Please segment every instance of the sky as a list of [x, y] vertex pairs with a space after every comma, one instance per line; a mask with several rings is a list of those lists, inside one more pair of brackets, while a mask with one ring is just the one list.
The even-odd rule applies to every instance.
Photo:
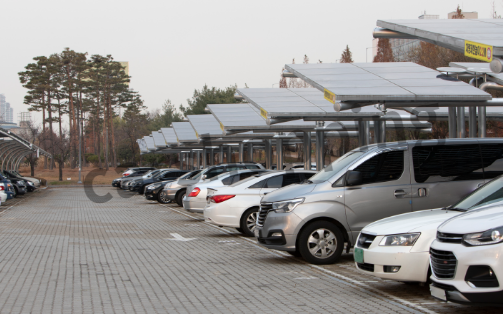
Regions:
[[[300, 63], [306, 54], [314, 64], [320, 60], [326, 63], [336, 62], [348, 44], [355, 62], [371, 62], [372, 56], [372, 33], [378, 19], [417, 19], [422, 13], [439, 15], [443, 19], [459, 5], [466, 12], [478, 11], [480, 18], [492, 18], [493, 3], [499, 15], [503, 10], [503, 0], [476, 0], [472, 1], [434, 0], [411, 1], [403, 0], [316, 1], [280, 0], [214, 0], [210, 1], [92, 0], [82, 1], [60, 0], [17, 0], [0, 3], [1, 18], [0, 35], [0, 90], [14, 109], [14, 122], [18, 121], [17, 115], [29, 107], [22, 102], [26, 91], [19, 82], [18, 74], [34, 57], [61, 52], [65, 47], [90, 54], [112, 55], [116, 61], [129, 61], [132, 88], [140, 93], [149, 111], [161, 108], [164, 101], [170, 99], [176, 106], [187, 103], [187, 99], [192, 97], [194, 89], [200, 89], [205, 85], [224, 88], [235, 84], [239, 87], [277, 88], [283, 66], [292, 62]], [[35, 114], [31, 116], [40, 124], [41, 114]]]

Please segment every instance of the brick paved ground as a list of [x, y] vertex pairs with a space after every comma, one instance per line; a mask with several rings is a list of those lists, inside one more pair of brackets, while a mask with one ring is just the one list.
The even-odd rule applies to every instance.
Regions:
[[[350, 255], [345, 255], [341, 264], [315, 268], [295, 258], [257, 246], [251, 239], [243, 238], [230, 229], [216, 228], [203, 222], [200, 215], [187, 214], [177, 206], [164, 206], [150, 202], [139, 196], [123, 199], [113, 188], [99, 188], [99, 194], [111, 193], [113, 199], [101, 204], [90, 201], [82, 188], [54, 188], [32, 194], [16, 205], [0, 213], [0, 313], [125, 313], [257, 313], [261, 312], [280, 313], [421, 313], [429, 311], [452, 312], [468, 309], [462, 306], [439, 303], [427, 296], [424, 288], [396, 289], [407, 285], [392, 283], [393, 289], [367, 282], [379, 280], [357, 274], [351, 267]], [[484, 309], [487, 314], [493, 309]]]

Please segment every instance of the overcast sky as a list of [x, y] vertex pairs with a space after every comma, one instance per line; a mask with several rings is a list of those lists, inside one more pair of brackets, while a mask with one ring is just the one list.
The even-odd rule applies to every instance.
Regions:
[[[366, 62], [366, 51], [370, 62], [371, 58], [372, 32], [378, 19], [416, 19], [424, 12], [439, 15], [443, 19], [459, 5], [467, 12], [477, 11], [480, 18], [491, 18], [493, 0], [458, 1], [448, 0], [380, 0], [341, 1], [255, 0], [251, 1], [225, 0], [202, 1], [98, 0], [77, 1], [65, 0], [4, 0], [0, 6], [0, 90], [14, 108], [14, 122], [18, 121], [17, 114], [28, 109], [23, 103], [25, 92], [16, 75], [35, 57], [60, 52], [66, 47], [91, 54], [110, 54], [118, 61], [130, 61], [131, 86], [141, 94], [149, 110], [158, 109], [167, 98], [177, 105], [186, 103], [186, 99], [192, 96], [194, 89], [200, 89], [204, 84], [221, 88], [236, 84], [240, 87], [276, 87], [282, 67], [294, 58], [300, 64], [305, 53], [313, 63], [321, 59], [324, 63], [335, 62], [347, 44], [351, 48], [355, 62]], [[496, 0], [497, 13], [503, 12], [503, 0]], [[36, 121], [41, 122], [41, 116], [35, 115]]]

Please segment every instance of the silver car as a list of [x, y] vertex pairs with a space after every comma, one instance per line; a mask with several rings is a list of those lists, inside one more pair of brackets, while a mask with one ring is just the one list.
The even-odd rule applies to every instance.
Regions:
[[207, 203], [206, 197], [208, 188], [213, 188], [232, 185], [232, 184], [261, 172], [267, 172], [271, 170], [259, 169], [253, 170], [247, 169], [245, 170], [236, 170], [224, 173], [189, 186], [187, 188], [188, 193], [183, 200], [183, 206], [185, 210], [192, 212], [197, 212], [202, 213]]
[[263, 197], [255, 231], [258, 242], [266, 247], [300, 254], [306, 261], [317, 264], [333, 263], [339, 258], [346, 244], [346, 251], [355, 244], [359, 232], [368, 224], [377, 220], [398, 214], [433, 208], [443, 207], [454, 203], [489, 180], [503, 173], [503, 139], [457, 139], [397, 142], [371, 145], [356, 149], [344, 155], [314, 176], [306, 183], [293, 185], [277, 190]]

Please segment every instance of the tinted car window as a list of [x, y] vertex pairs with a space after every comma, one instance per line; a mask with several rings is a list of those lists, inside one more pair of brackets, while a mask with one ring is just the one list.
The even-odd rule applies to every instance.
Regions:
[[484, 168], [484, 179], [492, 179], [502, 174], [503, 174], [503, 144], [481, 144], [480, 147], [483, 160]]
[[225, 185], [231, 185], [233, 183], [238, 181], [239, 175], [232, 175], [222, 180], [222, 183]]
[[304, 179], [304, 178], [301, 174], [297, 173], [288, 173], [284, 175], [282, 186], [284, 186], [283, 187], [288, 185], [302, 182]]
[[256, 189], [260, 189], [264, 187], [266, 182], [267, 182], [268, 179], [263, 179], [265, 180], [262, 180], [249, 187], [250, 188]]
[[266, 188], [278, 188], [282, 187], [283, 179], [283, 175], [277, 175], [279, 176], [275, 176], [268, 179], [266, 185], [263, 187]]
[[435, 146], [413, 147], [413, 155], [414, 175], [416, 183], [445, 182], [450, 181], [481, 180], [484, 178], [483, 167], [480, 147], [476, 144], [468, 145], [443, 145]]
[[222, 167], [218, 167], [220, 168], [216, 168], [212, 169], [205, 173], [207, 179], [211, 178], [224, 172], [224, 168]]
[[363, 180], [362, 184], [368, 184], [396, 180], [401, 177], [404, 170], [404, 151], [393, 151], [391, 152], [382, 153], [373, 157], [357, 167], [353, 170], [362, 172]]
[[251, 170], [256, 169], [260, 169], [260, 167], [256, 165], [246, 165], [246, 167], [245, 165], [246, 169], [253, 169]]
[[244, 170], [246, 168], [243, 166], [234, 165], [230, 166], [227, 166], [226, 169], [228, 171], [240, 170]]

